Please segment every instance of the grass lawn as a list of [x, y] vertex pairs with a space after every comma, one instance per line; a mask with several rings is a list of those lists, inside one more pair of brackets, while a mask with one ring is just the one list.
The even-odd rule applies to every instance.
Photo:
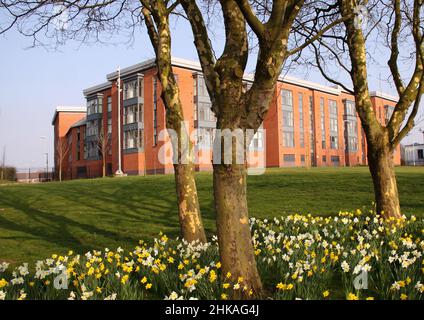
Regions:
[[[126, 248], [133, 248], [139, 239], [149, 240], [161, 231], [171, 236], [177, 236], [179, 232], [173, 175], [85, 180], [79, 180], [32, 185], [18, 184], [0, 186], [0, 260], [13, 263], [32, 262], [49, 256], [53, 253], [65, 253], [69, 250], [82, 253], [92, 249], [115, 248], [119, 246]], [[248, 192], [250, 215], [260, 218], [267, 218], [293, 213], [310, 213], [320, 215], [336, 214], [340, 210], [351, 210], [364, 206], [369, 206], [373, 200], [372, 183], [367, 167], [356, 168], [270, 169], [265, 175], [248, 177]], [[397, 174], [402, 208], [404, 213], [408, 215], [424, 216], [424, 168], [397, 168]], [[198, 173], [197, 178], [198, 188], [202, 212], [206, 229], [210, 233], [214, 232], [215, 226], [212, 191], [212, 177], [210, 173]]]

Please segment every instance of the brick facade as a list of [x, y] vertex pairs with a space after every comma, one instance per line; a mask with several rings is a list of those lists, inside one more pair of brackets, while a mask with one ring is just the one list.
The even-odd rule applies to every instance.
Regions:
[[[278, 82], [268, 113], [263, 124], [264, 134], [256, 138], [256, 155], [265, 153], [265, 167], [310, 166], [345, 166], [366, 165], [366, 144], [359, 118], [353, 108], [354, 98], [342, 90], [288, 77], [285, 77]], [[121, 126], [122, 170], [129, 175], [157, 174], [174, 172], [171, 163], [161, 164], [158, 157], [160, 150], [164, 150], [167, 146], [160, 135], [161, 130], [165, 130], [165, 109], [160, 96], [161, 91], [153, 59], [121, 70]], [[106, 155], [106, 173], [111, 176], [118, 168], [118, 104], [117, 71], [108, 75], [106, 83], [84, 90], [84, 94], [87, 100], [87, 113], [80, 108], [59, 107], [56, 111], [53, 121], [56, 142], [59, 136], [68, 140], [69, 150], [62, 169], [64, 179], [70, 179], [88, 177], [98, 177], [102, 175], [102, 156], [98, 146], [99, 132], [108, 132], [110, 147]], [[197, 166], [197, 170], [211, 170], [211, 142], [216, 122], [213, 114], [210, 110], [210, 101], [206, 91], [199, 64], [194, 62], [173, 58], [173, 70], [178, 82], [184, 115], [191, 135], [196, 128], [198, 133], [194, 139], [196, 156], [206, 159]], [[396, 103], [396, 98], [375, 91], [372, 95], [372, 102], [378, 118], [383, 124]], [[400, 151], [396, 150], [394, 157], [395, 164], [400, 165]], [[249, 84], [249, 76], [245, 82]], [[55, 160], [58, 156], [56, 151]]]

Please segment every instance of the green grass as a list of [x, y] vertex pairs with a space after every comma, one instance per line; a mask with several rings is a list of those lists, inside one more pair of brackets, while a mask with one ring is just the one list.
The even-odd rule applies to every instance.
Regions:
[[[119, 246], [130, 249], [141, 239], [149, 240], [161, 231], [171, 236], [177, 236], [179, 231], [173, 175], [85, 180], [79, 180], [32, 185], [19, 184], [0, 186], [0, 261], [7, 261], [13, 263], [30, 262], [47, 257], [54, 253], [66, 253], [69, 249], [81, 253], [92, 249], [115, 248]], [[372, 185], [367, 167], [353, 168], [273, 169], [260, 176], [249, 176], [248, 181], [248, 196], [250, 215], [260, 218], [267, 218], [293, 213], [310, 213], [320, 215], [336, 214], [341, 210], [351, 210], [364, 206], [369, 206], [373, 200]], [[405, 214], [410, 215], [424, 216], [424, 168], [398, 168], [397, 173], [402, 209]], [[210, 233], [214, 232], [215, 226], [212, 191], [212, 177], [210, 173], [198, 173], [197, 178], [198, 188], [202, 212], [206, 229]]]

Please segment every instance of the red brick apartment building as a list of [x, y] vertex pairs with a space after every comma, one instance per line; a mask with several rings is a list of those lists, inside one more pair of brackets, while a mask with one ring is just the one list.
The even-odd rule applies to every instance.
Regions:
[[[256, 150], [265, 152], [265, 167], [315, 166], [351, 166], [367, 164], [365, 137], [354, 105], [354, 98], [342, 90], [286, 76], [280, 79], [275, 90], [275, 95], [263, 125], [263, 130], [256, 135], [254, 142]], [[105, 155], [107, 174], [114, 174], [118, 168], [118, 90], [117, 86], [118, 72], [107, 74], [107, 82], [87, 89], [83, 91], [87, 101], [87, 107], [57, 107], [53, 119], [55, 142], [55, 165], [58, 170], [58, 159], [57, 144], [59, 140], [66, 141], [68, 150], [62, 162], [62, 174], [64, 179], [102, 176], [102, 155], [98, 146], [99, 132], [107, 132], [110, 139], [110, 147]], [[120, 97], [121, 147], [122, 170], [125, 174], [134, 175], [169, 173], [173, 171], [172, 164], [162, 164], [158, 159], [158, 151], [164, 143], [159, 136], [160, 131], [165, 129], [165, 109], [160, 97], [161, 87], [156, 75], [155, 60], [151, 59], [124, 69], [120, 73], [121, 93]], [[180, 59], [173, 58], [173, 69], [180, 89], [185, 118], [189, 125], [190, 132], [197, 129], [195, 141], [195, 151], [198, 155], [210, 153], [216, 120], [210, 108], [211, 104], [206, 88], [199, 63]], [[380, 92], [372, 92], [372, 100], [375, 112], [382, 123], [386, 121], [393, 111], [397, 98]], [[211, 164], [198, 164], [198, 170], [211, 170]], [[400, 149], [394, 155], [395, 164], [400, 164]], [[246, 75], [247, 87], [252, 78]]]

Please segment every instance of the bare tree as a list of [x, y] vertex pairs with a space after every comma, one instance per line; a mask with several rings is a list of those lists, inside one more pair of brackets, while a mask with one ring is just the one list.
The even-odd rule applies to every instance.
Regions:
[[97, 142], [96, 146], [102, 157], [102, 178], [106, 177], [106, 164], [107, 156], [109, 152], [111, 149], [111, 135], [108, 133], [104, 131], [107, 131], [103, 128], [104, 129], [100, 130], [97, 138]]
[[64, 137], [58, 137], [56, 141], [56, 152], [58, 168], [58, 173], [59, 181], [62, 181], [62, 176], [63, 164], [66, 157], [70, 150], [70, 144], [68, 144], [68, 140]]
[[[142, 12], [150, 40], [155, 52], [156, 58], [157, 72], [162, 88], [161, 95], [166, 111], [166, 125], [168, 130], [172, 130], [174, 134], [170, 134], [174, 155], [174, 167], [176, 188], [178, 204], [180, 226], [183, 237], [188, 241], [200, 240], [202, 242], [206, 242], [206, 237], [201, 216], [194, 173], [194, 166], [192, 156], [193, 147], [191, 142], [188, 138], [188, 128], [185, 127], [183, 109], [180, 98], [179, 88], [172, 70], [171, 55], [171, 33], [169, 25], [169, 16], [180, 2], [177, 1], [173, 2], [161, 0], [140, 0], [143, 5]], [[184, 149], [188, 146], [188, 150]]]
[[[314, 58], [314, 64], [328, 81], [340, 86], [355, 96], [356, 109], [366, 136], [368, 164], [373, 181], [377, 211], [385, 217], [401, 217], [401, 212], [393, 161], [393, 153], [401, 141], [414, 126], [424, 88], [423, 68], [424, 64], [423, 0], [404, 1], [398, 0], [377, 0], [373, 1], [337, 0], [329, 6], [316, 8], [319, 13], [312, 18], [309, 25], [304, 24], [297, 30], [300, 35], [308, 38], [319, 26], [339, 17], [345, 18], [343, 25], [338, 26], [311, 46]], [[372, 44], [384, 46], [389, 53], [387, 65], [390, 71], [392, 80], [399, 97], [398, 101], [387, 123], [380, 123], [373, 108], [369, 88], [368, 65], [378, 63], [371, 53]], [[343, 83], [340, 78], [330, 73], [329, 62], [333, 62], [339, 67], [339, 71], [347, 72], [352, 82], [352, 86]], [[400, 74], [399, 63], [405, 59], [412, 68], [404, 74]], [[363, 19], [369, 20], [365, 26]]]
[[[131, 40], [136, 29], [141, 26], [145, 20], [149, 35], [156, 53], [157, 59], [158, 76], [162, 84], [162, 97], [167, 113], [166, 117], [167, 127], [175, 130], [178, 135], [182, 130], [180, 121], [184, 119], [177, 85], [171, 68], [170, 51], [171, 47], [169, 27], [169, 16], [178, 4], [178, 1], [152, 1], [108, 0], [60, 1], [54, 2], [46, 0], [28, 2], [16, 0], [0, 0], [0, 7], [9, 19], [0, 23], [0, 35], [15, 26], [21, 34], [33, 38], [33, 45], [45, 45], [46, 38], [55, 46], [63, 44], [67, 40], [71, 39], [87, 43], [111, 43], [117, 34], [126, 33]], [[207, 241], [202, 222], [193, 165], [190, 159], [187, 165], [174, 165], [180, 224], [182, 236], [189, 242], [196, 240]], [[178, 154], [181, 159], [181, 148], [177, 148], [173, 140], [174, 149]]]
[[4, 180], [5, 176], [4, 172], [5, 168], [6, 154], [6, 146], [3, 147], [2, 161], [1, 170], [0, 181], [3, 180]]
[[[276, 84], [284, 63], [290, 55], [299, 52], [302, 48], [294, 48], [292, 53], [289, 47], [289, 38], [293, 24], [305, 1], [278, 0], [270, 1], [257, 1], [237, 0], [219, 1], [224, 22], [226, 40], [222, 55], [216, 60], [203, 15], [196, 1], [179, 0], [190, 23], [194, 36], [194, 40], [212, 105], [212, 110], [217, 116], [217, 129], [244, 132], [248, 129], [258, 130], [265, 117], [272, 98], [276, 93]], [[261, 280], [257, 270], [250, 231], [246, 193], [246, 165], [237, 163], [237, 139], [233, 139], [232, 164], [214, 163], [213, 168], [215, 206], [217, 214], [217, 226], [220, 255], [224, 274], [230, 272], [236, 279], [241, 277], [247, 290], [235, 293], [233, 298], [256, 296], [260, 296], [263, 292]], [[259, 51], [257, 57], [253, 83], [249, 90], [244, 90], [243, 78], [249, 53], [248, 33], [246, 23], [257, 38]], [[302, 47], [313, 41], [342, 20], [338, 20], [321, 30], [312, 37]], [[224, 146], [224, 139], [215, 143]], [[243, 141], [245, 148], [251, 141]]]

